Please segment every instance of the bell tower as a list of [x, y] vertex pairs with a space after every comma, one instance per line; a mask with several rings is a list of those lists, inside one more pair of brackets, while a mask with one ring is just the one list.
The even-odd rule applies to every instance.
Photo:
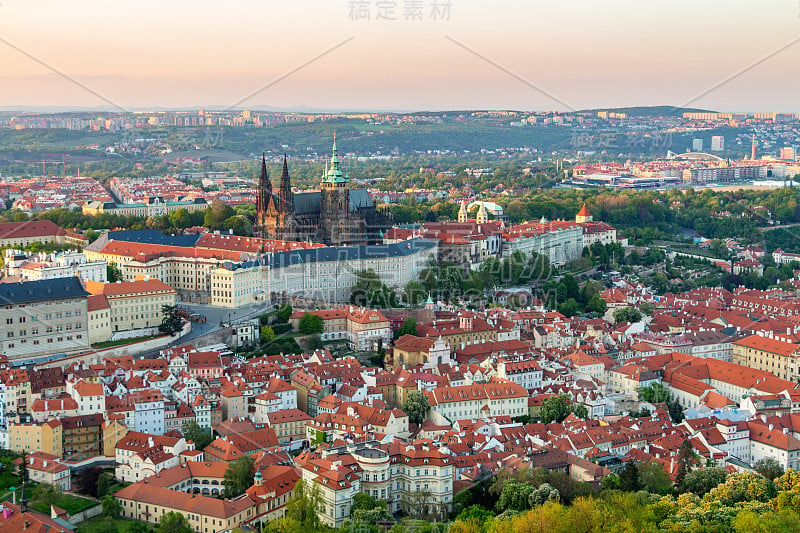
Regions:
[[335, 134], [334, 139], [331, 160], [326, 165], [326, 169], [320, 184], [321, 190], [320, 221], [321, 228], [325, 243], [333, 246], [347, 244], [352, 241], [352, 222], [350, 214], [350, 196], [349, 181], [347, 175], [341, 170], [339, 161]]

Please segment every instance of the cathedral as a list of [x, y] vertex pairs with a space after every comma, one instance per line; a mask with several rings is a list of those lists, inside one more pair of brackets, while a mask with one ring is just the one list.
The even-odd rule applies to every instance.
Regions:
[[348, 175], [341, 170], [334, 136], [332, 155], [321, 178], [320, 191], [297, 193], [292, 192], [287, 160], [284, 156], [283, 169], [278, 192], [274, 194], [265, 161], [263, 157], [258, 189], [254, 233], [255, 237], [293, 241], [308, 241], [321, 243], [331, 246], [371, 244], [381, 242], [383, 233], [391, 227], [391, 220], [387, 214], [376, 209], [366, 189], [351, 189]]

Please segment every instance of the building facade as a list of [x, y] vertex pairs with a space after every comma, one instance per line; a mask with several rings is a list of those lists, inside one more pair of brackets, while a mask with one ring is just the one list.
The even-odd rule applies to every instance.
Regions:
[[10, 359], [28, 358], [49, 354], [81, 352], [89, 349], [87, 299], [88, 295], [77, 276], [68, 278], [0, 284], [0, 301], [5, 303], [0, 309], [0, 351]]

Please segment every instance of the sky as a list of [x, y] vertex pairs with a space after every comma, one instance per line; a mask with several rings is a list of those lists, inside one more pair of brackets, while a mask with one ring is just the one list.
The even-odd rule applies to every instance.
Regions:
[[728, 111], [769, 111], [800, 112], [800, 0], [557, 0], [181, 0], [0, 0], [0, 107], [35, 106], [112, 107], [120, 109], [227, 107], [259, 109], [395, 111], [473, 109], [565, 110], [646, 105], [676, 105]]

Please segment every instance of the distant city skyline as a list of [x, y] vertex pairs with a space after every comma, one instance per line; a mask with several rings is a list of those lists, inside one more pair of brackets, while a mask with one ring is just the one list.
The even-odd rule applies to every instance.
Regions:
[[[296, 2], [230, 0], [224, 4], [187, 0], [122, 2], [38, 0], [2, 0], [0, 12], [0, 108], [29, 107], [116, 108], [125, 110], [191, 108], [268, 108], [283, 111], [396, 111], [480, 109], [563, 110], [661, 105], [685, 106], [724, 111], [800, 112], [795, 88], [800, 57], [800, 6], [793, 0], [691, 2], [687, 0], [644, 2], [620, 0], [547, 3], [512, 0], [443, 0], [397, 1], [307, 0]], [[378, 5], [395, 5], [394, 12], [379, 12]]]

